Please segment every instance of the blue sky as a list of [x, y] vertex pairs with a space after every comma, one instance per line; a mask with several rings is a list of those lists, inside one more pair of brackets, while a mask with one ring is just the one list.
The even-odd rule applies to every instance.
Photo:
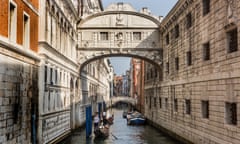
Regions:
[[[168, 13], [173, 7], [176, 4], [177, 0], [102, 0], [102, 2], [105, 9], [109, 4], [114, 3], [121, 2], [125, 3], [129, 3], [138, 11], [143, 7], [148, 7], [152, 14], [156, 16], [166, 16]], [[125, 71], [129, 69], [130, 65], [130, 58], [122, 57], [114, 57], [110, 58], [110, 60], [112, 65], [113, 65], [115, 73], [118, 75], [125, 74]]]

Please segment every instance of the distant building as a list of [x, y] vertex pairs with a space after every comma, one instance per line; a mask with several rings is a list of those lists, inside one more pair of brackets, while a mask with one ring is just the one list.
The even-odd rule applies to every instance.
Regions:
[[122, 75], [118, 76], [115, 75], [114, 78], [114, 94], [113, 92], [114, 96], [122, 96], [123, 94], [123, 79]]
[[136, 108], [143, 113], [144, 113], [144, 61], [139, 59], [132, 58], [131, 61], [131, 97], [135, 98], [137, 100], [137, 104]]
[[130, 86], [131, 82], [130, 77], [130, 72], [131, 71], [127, 70], [125, 75], [121, 76], [123, 77], [123, 83], [121, 84], [123, 84], [122, 88], [124, 89], [122, 91], [124, 92], [122, 92], [124, 96], [130, 96]]

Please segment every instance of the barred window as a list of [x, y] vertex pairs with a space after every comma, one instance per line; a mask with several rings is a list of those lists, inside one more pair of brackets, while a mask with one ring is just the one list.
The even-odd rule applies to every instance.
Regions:
[[166, 40], [166, 41], [167, 46], [170, 42], [169, 38], [169, 34], [167, 34], [165, 38]]
[[160, 110], [162, 107], [162, 100], [160, 96], [159, 98], [159, 104]]
[[238, 50], [238, 35], [237, 28], [236, 28], [232, 30], [227, 32], [227, 37], [228, 51], [229, 53], [234, 52]]
[[166, 73], [169, 73], [169, 62], [166, 62]]
[[203, 16], [204, 16], [210, 12], [210, 0], [202, 0], [202, 8]]
[[176, 98], [174, 100], [174, 111], [177, 112], [178, 110], [178, 102]]
[[133, 40], [141, 40], [141, 32], [133, 32]]
[[189, 100], [185, 100], [185, 113], [189, 115], [191, 114], [191, 101]]
[[179, 70], [179, 58], [177, 56], [175, 59], [175, 69], [178, 70]]
[[209, 118], [209, 101], [203, 101], [201, 102], [202, 108], [202, 117], [205, 118]]
[[108, 32], [100, 32], [100, 40], [108, 40], [109, 39], [108, 34]]
[[192, 14], [190, 13], [188, 13], [186, 17], [186, 27], [187, 29], [191, 27], [192, 25]]
[[205, 61], [210, 60], [210, 46], [209, 42], [204, 44], [203, 45], [203, 60]]
[[189, 51], [186, 53], [187, 57], [187, 66], [193, 65], [192, 64], [192, 55], [191, 51]]
[[175, 31], [175, 38], [178, 38], [179, 36], [179, 25], [176, 25], [174, 29]]
[[226, 123], [229, 124], [233, 125], [237, 125], [237, 104], [235, 103], [230, 103], [226, 102], [225, 105], [225, 111], [226, 115], [225, 113], [226, 119]]

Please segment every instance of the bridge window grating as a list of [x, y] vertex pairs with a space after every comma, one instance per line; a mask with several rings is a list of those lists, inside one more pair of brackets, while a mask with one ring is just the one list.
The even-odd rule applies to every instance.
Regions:
[[141, 32], [133, 32], [133, 40], [141, 40]]
[[100, 40], [106, 40], [104, 41], [109, 40], [108, 32], [100, 32]]

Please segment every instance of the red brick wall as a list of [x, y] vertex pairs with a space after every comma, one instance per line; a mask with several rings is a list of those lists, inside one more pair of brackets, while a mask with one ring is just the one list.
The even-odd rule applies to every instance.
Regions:
[[[35, 51], [39, 50], [38, 49], [38, 15], [32, 10], [21, 0], [14, 0], [17, 6], [17, 43], [20, 45], [24, 44], [23, 43], [23, 12], [26, 12], [30, 17], [30, 48]], [[3, 37], [8, 37], [8, 16], [9, 4], [9, 0], [1, 0], [0, 3], [0, 35], [5, 36]], [[30, 1], [35, 8], [37, 11], [38, 9], [38, 0], [30, 0]]]
[[10, 0], [1, 0], [0, 3], [0, 35], [6, 37], [8, 37], [8, 6], [9, 2], [8, 1]]

